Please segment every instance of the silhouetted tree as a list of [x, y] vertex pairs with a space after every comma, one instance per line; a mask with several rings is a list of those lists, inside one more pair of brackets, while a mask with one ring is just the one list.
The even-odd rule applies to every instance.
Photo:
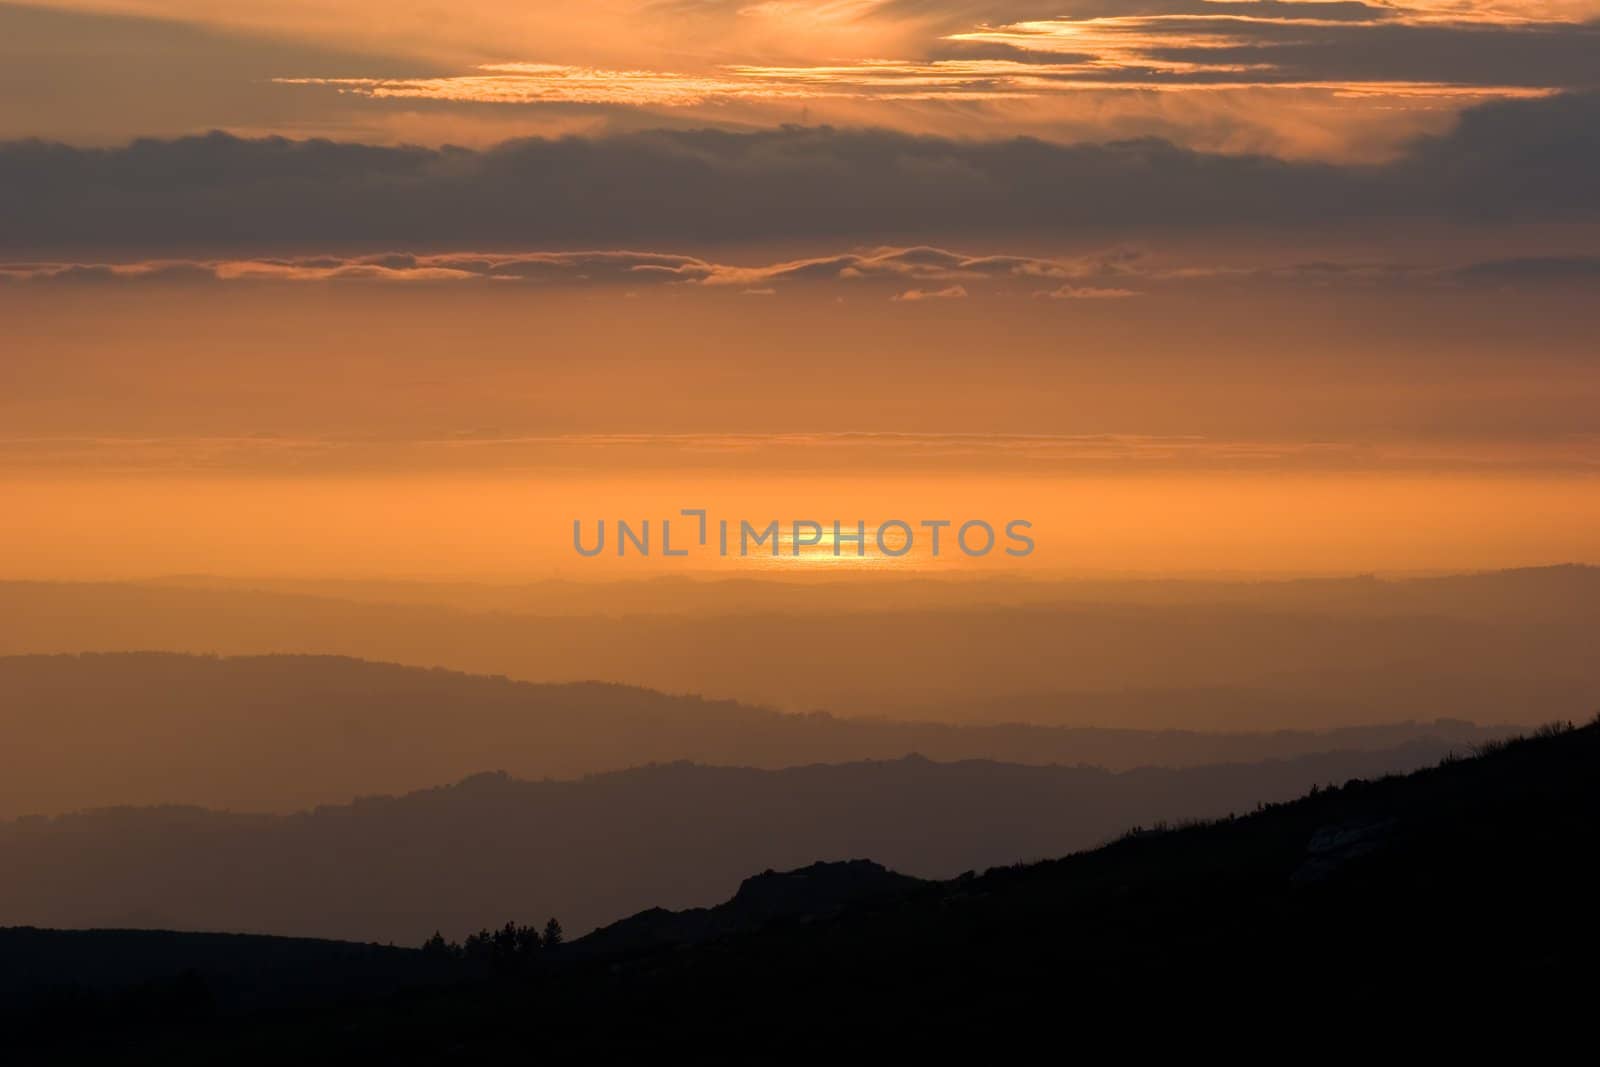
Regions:
[[430, 957], [462, 959], [482, 968], [489, 968], [502, 973], [525, 970], [535, 964], [545, 946], [559, 944], [562, 938], [561, 926], [553, 917], [546, 925], [543, 937], [535, 925], [520, 925], [510, 921], [493, 931], [483, 929], [471, 935], [461, 944], [446, 941], [438, 930], [422, 944], [422, 952]]
[[486, 928], [469, 936], [463, 944], [463, 954], [466, 959], [476, 963], [487, 964], [492, 962], [494, 954], [494, 936]]
[[518, 942], [518, 932], [515, 923], [508, 921], [502, 928], [496, 931], [493, 937], [493, 955], [496, 963], [503, 966], [509, 965], [514, 961], [517, 954]]

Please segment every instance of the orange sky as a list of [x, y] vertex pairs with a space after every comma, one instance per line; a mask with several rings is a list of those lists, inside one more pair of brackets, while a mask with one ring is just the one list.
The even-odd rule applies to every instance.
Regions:
[[[201, 573], [238, 576], [520, 580], [542, 577], [597, 578], [693, 573], [802, 575], [862, 566], [954, 574], [1299, 574], [1468, 570], [1600, 558], [1600, 483], [1592, 477], [1540, 477], [1210, 474], [1201, 476], [852, 478], [678, 476], [668, 479], [513, 477], [267, 479], [175, 478], [0, 480], [9, 507], [0, 524], [7, 578], [118, 579]], [[678, 515], [684, 505], [757, 526], [804, 517], [845, 526], [902, 516], [914, 526], [924, 519], [987, 519], [1000, 533], [1009, 518], [1029, 518], [1037, 547], [1027, 558], [967, 558], [950, 547], [954, 526], [944, 531], [939, 561], [927, 557], [925, 540], [901, 561], [834, 559], [827, 544], [800, 555], [736, 557], [718, 558], [713, 545], [684, 559], [660, 558], [660, 520], [672, 518], [674, 545], [693, 547], [694, 520]], [[614, 558], [615, 520], [651, 520], [653, 556]], [[607, 519], [608, 551], [593, 559], [580, 558], [571, 549], [571, 523], [578, 517], [592, 545], [596, 518]]]
[[220, 5], [189, 0], [59, 0], [0, 7], [0, 576], [129, 576], [176, 572], [514, 577], [585, 570], [567, 547], [572, 519], [641, 518], [701, 503], [735, 520], [1032, 519], [1038, 553], [980, 565], [1070, 572], [1415, 570], [1594, 560], [1600, 443], [1596, 65], [1600, 4], [1525, 0], [1129, 0], [622, 0], [589, 4], [337, 2]]
[[[514, 579], [542, 575], [601, 576], [758, 565], [755, 561], [579, 559], [569, 546], [572, 520], [660, 519], [698, 505], [735, 522], [963, 519], [1032, 520], [1039, 548], [1028, 558], [942, 559], [941, 570], [1335, 572], [1493, 567], [1600, 558], [1600, 441], [1592, 420], [1600, 395], [1584, 293], [1367, 292], [1149, 294], [1123, 300], [1050, 301], [973, 286], [965, 298], [896, 302], [903, 282], [836, 295], [834, 286], [787, 288], [771, 296], [614, 289], [522, 292], [320, 282], [306, 286], [11, 289], [0, 304], [19, 309], [0, 443], [0, 479], [8, 506], [0, 523], [6, 577], [138, 577], [177, 573]], [[930, 565], [920, 550], [896, 566]]]

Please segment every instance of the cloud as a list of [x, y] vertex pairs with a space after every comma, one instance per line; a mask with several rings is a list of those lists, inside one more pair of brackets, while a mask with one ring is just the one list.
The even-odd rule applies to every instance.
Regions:
[[[1188, 0], [1176, 3], [1134, 3], [1116, 11], [1061, 11], [1036, 5], [982, 5], [1003, 21], [981, 18], [971, 5], [905, 5], [856, 2], [842, 25], [899, 20], [907, 29], [897, 53], [842, 60], [836, 47], [823, 49], [828, 61], [797, 65], [763, 60], [759, 51], [724, 48], [719, 53], [744, 59], [689, 70], [621, 69], [554, 62], [493, 62], [447, 77], [285, 77], [286, 85], [321, 86], [367, 98], [517, 104], [623, 104], [646, 107], [691, 107], [729, 101], [945, 101], [1035, 98], [1111, 88], [1174, 92], [1219, 86], [1303, 86], [1373, 94], [1448, 94], [1465, 89], [1501, 93], [1532, 88], [1595, 88], [1594, 56], [1600, 29], [1569, 9], [1469, 1], [1438, 9], [1424, 2], [1364, 3], [1354, 0]], [[743, 5], [731, 14], [752, 20], [801, 6]]]
[[1499, 95], [1594, 88], [1598, 0], [1397, 0], [1302, 2], [1275, 0], [777, 0], [628, 0], [577, 7], [492, 0], [456, 6], [449, 21], [425, 17], [424, 7], [367, 0], [285, 0], [266, 6], [173, 0], [50, 0], [51, 9], [0, 3], [0, 76], [14, 92], [0, 93], [0, 136], [42, 134], [80, 144], [218, 128], [242, 134], [325, 135], [372, 142], [489, 145], [510, 137], [711, 125], [739, 131], [793, 122], [878, 127], [951, 136], [1029, 134], [1055, 141], [1161, 136], [1193, 148], [1341, 160], [1378, 160], [1417, 132], [1436, 132], [1460, 109]]
[[1455, 277], [1462, 281], [1502, 285], [1553, 284], [1571, 284], [1600, 285], [1600, 255], [1575, 255], [1571, 256], [1542, 256], [1509, 258], [1475, 263], [1454, 271]]
[[968, 295], [966, 288], [960, 285], [953, 285], [945, 288], [936, 290], [926, 289], [912, 289], [896, 294], [892, 299], [897, 302], [913, 302], [937, 300], [965, 299]]
[[945, 35], [955, 45], [983, 46], [991, 60], [1027, 55], [1045, 89], [1058, 80], [1082, 86], [1125, 84], [1166, 90], [1220, 85], [1325, 86], [1358, 93], [1443, 94], [1467, 88], [1594, 88], [1597, 80], [1592, 58], [1600, 41], [1600, 27], [1583, 19], [1596, 14], [1528, 3], [1509, 11], [1506, 5], [1469, 0], [1443, 8], [1423, 2], [1368, 3], [1311, 0], [1192, 0], [1170, 4], [1134, 4], [1114, 12], [1084, 13], [1003, 23]]
[[[1593, 88], [1600, 29], [1576, 12], [1525, 4], [1512, 11], [1499, 4], [1467, 1], [1440, 10], [1422, 2], [1371, 4], [1347, 0], [1190, 0], [1178, 3], [1134, 3], [1112, 13], [1088, 9], [1069, 13], [1030, 4], [982, 5], [997, 22], [964, 4], [922, 5], [855, 3], [839, 26], [904, 19], [922, 26], [894, 42], [903, 51], [842, 60], [837, 47], [823, 47], [826, 62], [786, 64], [760, 59], [761, 50], [718, 49], [742, 60], [682, 71], [655, 68], [623, 69], [549, 62], [495, 62], [458, 75], [283, 77], [281, 83], [328, 88], [368, 98], [504, 104], [613, 104], [670, 108], [695, 107], [709, 102], [862, 100], [893, 101], [1037, 99], [1113, 87], [1167, 92], [1219, 87], [1314, 87], [1375, 94], [1445, 95], [1467, 89], [1500, 94], [1523, 89]], [[767, 4], [722, 11], [722, 28], [763, 16], [817, 12], [817, 5]], [[696, 4], [696, 14], [726, 6]]]
[[930, 246], [876, 248], [754, 265], [732, 265], [681, 254], [633, 251], [386, 253], [350, 256], [326, 255], [282, 258], [159, 260], [113, 263], [50, 261], [0, 262], [0, 280], [41, 283], [189, 281], [230, 282], [510, 282], [564, 286], [590, 286], [611, 284], [696, 286], [759, 295], [774, 293], [778, 284], [832, 283], [903, 285], [906, 281], [958, 283], [927, 295], [966, 295], [959, 282], [1118, 277], [1131, 274], [1138, 253], [1121, 248], [1094, 255], [1049, 258], [1017, 255], [970, 255]]
[[1130, 289], [1064, 285], [1056, 289], [1042, 292], [1036, 294], [1049, 299], [1062, 300], [1094, 300], [1127, 298], [1139, 295], [1136, 291]]
[[231, 284], [506, 285], [593, 289], [611, 287], [632, 298], [649, 288], [769, 297], [788, 287], [866, 289], [897, 302], [944, 301], [994, 295], [1027, 296], [1056, 301], [1108, 301], [1221, 286], [1245, 286], [1257, 291], [1270, 286], [1423, 287], [1435, 290], [1481, 286], [1508, 288], [1600, 285], [1600, 255], [1509, 257], [1463, 263], [1398, 263], [1362, 259], [1248, 264], [1174, 263], [1169, 256], [1157, 261], [1132, 248], [1118, 247], [1094, 254], [1054, 257], [1008, 254], [970, 254], [922, 244], [908, 247], [883, 246], [815, 257], [733, 265], [689, 255], [640, 251], [386, 253], [249, 259], [169, 259], [111, 263], [38, 260], [0, 262], [0, 283], [47, 285], [178, 284]]
[[666, 131], [514, 141], [483, 151], [211, 136], [139, 141], [109, 150], [36, 141], [0, 143], [0, 249], [134, 248], [151, 257], [168, 248], [247, 248], [404, 243], [411, 247], [573, 244], [597, 247], [660, 242], [842, 237], [851, 240], [968, 234], [1146, 234], [1197, 228], [1321, 226], [1346, 220], [1409, 218], [1591, 220], [1600, 216], [1600, 93], [1498, 103], [1470, 110], [1453, 133], [1416, 142], [1404, 158], [1383, 167], [1347, 167], [1190, 151], [1156, 139], [1064, 146], [1026, 139], [953, 140], [880, 131], [793, 127], [756, 132]]

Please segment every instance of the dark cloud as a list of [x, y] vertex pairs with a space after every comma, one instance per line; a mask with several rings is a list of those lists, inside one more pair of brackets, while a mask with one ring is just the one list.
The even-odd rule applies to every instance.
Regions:
[[1540, 284], [1579, 284], [1592, 285], [1600, 283], [1600, 255], [1577, 255], [1573, 256], [1542, 256], [1509, 258], [1473, 264], [1456, 271], [1456, 277], [1467, 282], [1513, 285], [1533, 283]]
[[[1320, 20], [1370, 21], [1392, 16], [1392, 8], [1350, 0], [1328, 0], [1309, 9], [1305, 3], [1286, 3], [1281, 0], [1234, 0], [1221, 10], [1213, 0], [888, 0], [874, 9], [874, 16], [916, 18], [942, 25], [1004, 24], [1061, 17], [1084, 18], [1207, 13], [1221, 13], [1260, 18], [1292, 18], [1313, 15]], [[748, 6], [747, 0], [736, 0], [736, 7]]]
[[933, 61], [964, 60], [1000, 60], [1043, 67], [1064, 64], [1083, 64], [1093, 62], [1097, 57], [1093, 52], [1056, 52], [1032, 51], [1002, 42], [986, 41], [944, 40], [940, 39], [929, 45], [922, 58]]
[[[1286, 21], [1240, 23], [1177, 19], [1162, 22], [1162, 31], [1173, 36], [1173, 46], [1154, 45], [1144, 52], [1154, 60], [1181, 63], [1270, 65], [1270, 69], [1251, 69], [1247, 80], [1264, 85], [1312, 81], [1345, 82], [1359, 88], [1363, 83], [1410, 82], [1465, 86], [1510, 86], [1589, 89], [1600, 83], [1600, 26], [1574, 24], [1482, 27], [1469, 24], [1413, 25], [1361, 24], [1309, 27]], [[1240, 81], [1241, 74], [1224, 70], [1205, 70], [1168, 76], [1171, 80], [1200, 83]], [[1126, 71], [1106, 76], [1106, 80], [1150, 80], [1146, 73]], [[1187, 36], [1193, 43], [1176, 43]]]
[[30, 140], [0, 144], [0, 247], [135, 249], [148, 256], [179, 248], [341, 247], [369, 243], [406, 248], [590, 245], [794, 238], [902, 239], [919, 235], [1144, 233], [1195, 227], [1319, 226], [1346, 220], [1409, 218], [1593, 221], [1600, 213], [1600, 93], [1492, 103], [1467, 111], [1452, 134], [1416, 142], [1401, 160], [1376, 168], [1200, 153], [1157, 140], [1061, 145], [1026, 139], [972, 141], [919, 137], [883, 131], [787, 128], [757, 132], [669, 131], [512, 142], [484, 151], [241, 138], [218, 134], [95, 150]]
[[[1600, 24], [1531, 5], [1520, 11], [1470, 0], [1448, 11], [1403, 3], [1376, 4], [1339, 0], [1056, 0], [893, 0], [872, 6], [866, 19], [909, 19], [927, 35], [917, 54], [924, 60], [1005, 60], [1030, 66], [1022, 83], [996, 71], [944, 84], [945, 91], [970, 93], [989, 88], [1031, 93], [1080, 92], [1086, 87], [1303, 86], [1382, 92], [1386, 89], [1535, 88], [1586, 90], [1600, 86]], [[893, 72], [874, 66], [870, 82], [852, 80], [848, 66], [828, 68], [833, 84], [861, 93], [906, 91], [893, 83]], [[914, 64], [900, 72], [921, 91], [939, 93], [939, 72]], [[690, 2], [697, 11], [746, 5]]]

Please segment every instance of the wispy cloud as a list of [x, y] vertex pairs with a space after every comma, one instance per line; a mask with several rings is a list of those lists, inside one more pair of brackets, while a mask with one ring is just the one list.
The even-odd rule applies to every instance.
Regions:
[[1456, 263], [1399, 263], [1365, 259], [1217, 264], [1154, 259], [1129, 246], [1092, 254], [1053, 257], [1012, 254], [971, 254], [933, 246], [886, 246], [756, 264], [731, 264], [683, 254], [620, 250], [506, 253], [391, 253], [248, 259], [161, 259], [112, 263], [53, 261], [0, 261], [0, 283], [57, 285], [229, 283], [248, 284], [530, 285], [551, 287], [612, 288], [634, 295], [647, 288], [670, 287], [682, 291], [771, 296], [793, 289], [826, 286], [884, 294], [895, 302], [950, 300], [996, 294], [1076, 301], [1114, 300], [1201, 286], [1423, 286], [1432, 288], [1600, 285], [1600, 254], [1514, 257]]
[[1087, 278], [1126, 274], [1137, 253], [1119, 249], [1091, 256], [1053, 258], [1011, 255], [970, 255], [932, 246], [882, 247], [752, 265], [727, 264], [680, 254], [617, 250], [508, 253], [385, 253], [351, 256], [324, 255], [290, 258], [224, 259], [162, 259], [116, 263], [27, 261], [0, 263], [0, 280], [45, 283], [154, 282], [330, 282], [353, 281], [414, 283], [471, 281], [560, 285], [672, 285], [741, 292], [775, 292], [778, 285], [825, 282], [902, 284], [909, 281], [954, 283], [931, 296], [965, 296], [960, 283], [1018, 281], [1032, 285], [1043, 279]]
[[1412, 135], [1443, 130], [1451, 114], [1484, 99], [1595, 87], [1596, 0], [942, 0], [626, 0], [581, 6], [478, 0], [437, 19], [431, 7], [366, 0], [285, 0], [267, 5], [175, 0], [39, 0], [47, 6], [0, 4], [0, 62], [33, 91], [0, 103], [0, 132], [107, 143], [120, 137], [219, 128], [238, 132], [327, 135], [383, 142], [486, 145], [511, 137], [696, 125], [744, 129], [787, 123], [869, 126], [961, 137], [1026, 135], [1066, 142], [1156, 135], [1195, 148], [1266, 152], [1292, 158], [1380, 161]]
[[967, 289], [960, 285], [953, 285], [940, 289], [909, 289], [895, 295], [892, 299], [897, 302], [915, 302], [935, 300], [965, 299], [968, 295]]
[[[718, 102], [868, 100], [889, 102], [1026, 100], [1096, 90], [1127, 89], [1165, 92], [1253, 88], [1316, 89], [1358, 95], [1465, 97], [1510, 96], [1593, 86], [1598, 78], [1592, 60], [1600, 35], [1583, 11], [1537, 4], [1455, 3], [1364, 3], [1353, 0], [1193, 0], [1166, 10], [987, 23], [931, 37], [915, 54], [810, 64], [720, 63], [701, 70], [612, 69], [547, 62], [490, 63], [452, 77], [285, 77], [284, 84], [321, 86], [376, 99], [418, 99], [501, 104], [577, 103], [679, 108]], [[884, 17], [894, 5], [856, 4], [852, 18]]]
[[1076, 286], [1068, 284], [1055, 289], [1041, 292], [1037, 295], [1050, 299], [1086, 300], [1118, 299], [1137, 296], [1138, 292], [1132, 289], [1085, 286]]

